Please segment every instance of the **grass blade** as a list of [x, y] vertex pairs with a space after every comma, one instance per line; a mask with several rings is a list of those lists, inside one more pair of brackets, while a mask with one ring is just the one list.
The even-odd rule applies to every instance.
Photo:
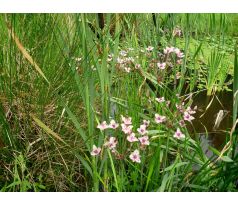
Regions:
[[233, 98], [234, 96], [233, 105], [233, 125], [235, 122], [237, 117], [238, 101], [238, 66], [237, 51], [237, 45], [235, 45], [235, 51], [234, 66], [234, 76], [233, 91]]
[[120, 192], [118, 185], [117, 179], [116, 172], [114, 164], [110, 151], [108, 149], [108, 153], [110, 160], [112, 168], [113, 176], [114, 176], [115, 184], [118, 192], [119, 190]]
[[65, 143], [63, 139], [56, 133], [53, 131], [46, 125], [40, 120], [32, 114], [30, 114], [30, 115], [34, 121], [35, 121], [38, 126], [42, 128], [45, 132], [51, 135], [56, 139], [64, 143]]
[[48, 80], [40, 68], [27, 51], [16, 35], [13, 30], [10, 26], [11, 25], [7, 25], [9, 33], [12, 37], [12, 38], [15, 42], [18, 48], [24, 57], [25, 58], [27, 59], [32, 66], [34, 66], [34, 67], [39, 74], [43, 77], [48, 84], [50, 84]]

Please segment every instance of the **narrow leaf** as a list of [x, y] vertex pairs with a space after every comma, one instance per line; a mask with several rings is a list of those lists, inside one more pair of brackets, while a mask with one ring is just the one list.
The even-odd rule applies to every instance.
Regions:
[[32, 114], [30, 114], [30, 115], [34, 121], [35, 121], [38, 126], [42, 128], [45, 132], [51, 135], [58, 140], [65, 143], [60, 136], [53, 131], [46, 125], [40, 120]]
[[10, 25], [8, 25], [8, 30], [12, 37], [12, 38], [15, 42], [18, 48], [26, 59], [29, 61], [32, 66], [34, 66], [38, 73], [45, 79], [48, 84], [49, 84], [49, 81], [48, 80], [40, 68], [37, 64], [33, 59], [31, 56], [24, 47], [23, 45], [18, 38], [14, 32]]

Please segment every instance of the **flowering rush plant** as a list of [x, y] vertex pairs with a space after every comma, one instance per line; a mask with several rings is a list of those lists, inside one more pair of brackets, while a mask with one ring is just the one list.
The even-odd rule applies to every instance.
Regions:
[[[153, 68], [159, 72], [164, 74], [170, 70], [174, 66], [178, 65], [178, 66], [182, 64], [182, 59], [184, 58], [184, 54], [179, 48], [171, 46], [169, 48], [168, 46], [164, 48], [155, 48], [151, 46], [148, 46], [148, 47], [137, 50], [130, 48], [124, 50], [120, 50], [118, 56], [114, 56], [113, 54], [109, 54], [107, 59], [108, 65], [109, 67], [111, 62], [115, 62], [116, 64], [116, 69], [123, 72], [128, 73], [138, 70], [142, 68], [142, 65], [140, 59], [146, 58], [147, 66], [150, 71], [152, 67]], [[177, 73], [177, 78], [179, 78], [179, 73]], [[156, 53], [155, 57], [152, 53]]]
[[[151, 145], [151, 141], [152, 137], [149, 135], [151, 126], [155, 127], [162, 126], [169, 132], [174, 139], [178, 140], [182, 140], [186, 138], [185, 133], [183, 133], [183, 129], [186, 125], [186, 122], [190, 122], [194, 119], [194, 115], [196, 112], [197, 107], [191, 108], [190, 106], [186, 107], [185, 106], [183, 101], [181, 104], [176, 104], [176, 111], [175, 115], [180, 117], [181, 120], [177, 123], [169, 119], [169, 117], [159, 113], [155, 113], [153, 120], [146, 120], [145, 118], [139, 126], [135, 127], [132, 120], [132, 117], [128, 116], [127, 117], [122, 115], [121, 116], [120, 122], [116, 122], [113, 118], [108, 124], [105, 120], [96, 126], [102, 132], [106, 132], [104, 142], [102, 147], [98, 147], [94, 144], [92, 148], [91, 153], [93, 157], [100, 155], [103, 149], [107, 149], [118, 159], [129, 158], [132, 162], [137, 163], [141, 163], [141, 153], [147, 149], [147, 147]], [[160, 107], [168, 107], [171, 101], [166, 101], [164, 96], [159, 98], [155, 98], [155, 103], [160, 104]], [[123, 145], [129, 145], [124, 153], [120, 153], [118, 150], [119, 144], [119, 140]], [[105, 130], [112, 130], [108, 133], [115, 133], [113, 135], [106, 136], [107, 131]]]

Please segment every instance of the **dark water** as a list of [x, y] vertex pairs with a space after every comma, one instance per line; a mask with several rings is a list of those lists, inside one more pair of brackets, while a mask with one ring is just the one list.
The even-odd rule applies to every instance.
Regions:
[[[219, 150], [223, 148], [227, 136], [228, 136], [232, 126], [232, 111], [233, 93], [228, 91], [224, 91], [216, 94], [216, 96], [207, 96], [206, 91], [202, 91], [193, 97], [192, 107], [197, 105], [198, 109], [196, 114], [194, 115], [195, 119], [193, 121], [193, 127], [189, 125], [189, 131], [194, 135], [200, 139], [202, 147], [203, 147], [205, 152], [209, 152], [208, 150], [208, 146], [212, 146]], [[221, 116], [221, 121], [215, 125], [217, 119], [217, 115]]]

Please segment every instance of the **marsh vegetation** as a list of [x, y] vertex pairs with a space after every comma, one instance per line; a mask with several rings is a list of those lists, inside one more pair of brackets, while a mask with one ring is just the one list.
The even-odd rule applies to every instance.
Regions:
[[238, 16], [234, 14], [0, 14], [0, 181], [0, 191], [238, 191], [238, 168], [237, 135], [238, 73], [237, 56]]

